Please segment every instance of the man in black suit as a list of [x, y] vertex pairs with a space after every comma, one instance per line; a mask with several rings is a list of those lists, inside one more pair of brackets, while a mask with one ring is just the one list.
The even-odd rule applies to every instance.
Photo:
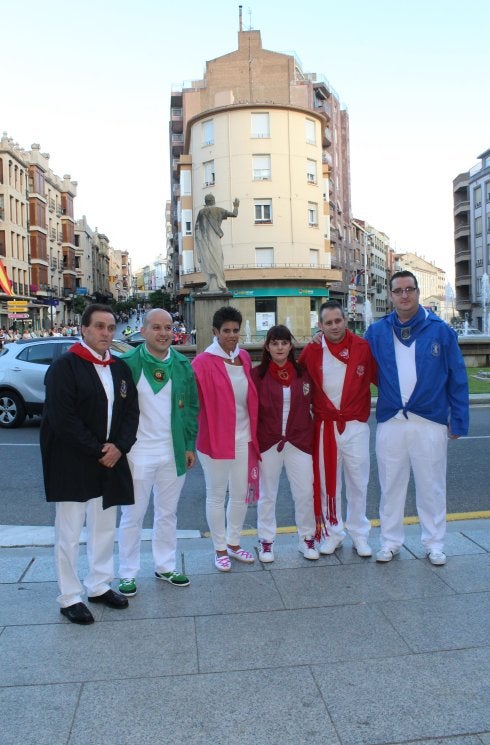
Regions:
[[133, 485], [126, 455], [136, 440], [139, 414], [137, 394], [129, 368], [122, 360], [112, 357], [109, 351], [116, 327], [114, 314], [108, 306], [94, 303], [85, 309], [81, 321], [83, 342], [75, 344], [49, 368], [46, 378], [46, 398], [40, 437], [45, 488], [47, 501], [56, 503], [55, 533], [55, 561], [60, 594], [58, 598], [61, 613], [73, 623], [88, 624], [95, 620], [82, 599], [82, 585], [78, 577], [77, 566], [81, 530], [86, 520], [89, 573], [84, 580], [89, 602], [102, 603], [110, 607], [121, 608], [128, 606], [128, 599], [113, 591], [109, 585], [114, 578], [113, 557], [117, 505], [134, 503]]

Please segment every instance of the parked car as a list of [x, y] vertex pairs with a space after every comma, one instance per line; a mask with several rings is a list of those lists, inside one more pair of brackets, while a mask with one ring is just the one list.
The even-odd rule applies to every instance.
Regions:
[[[172, 345], [179, 345], [186, 344], [190, 336], [184, 332], [180, 331], [175, 327], [172, 331]], [[144, 338], [140, 331], [136, 331], [124, 337], [124, 341], [132, 346], [138, 346], [144, 342]]]
[[[20, 340], [6, 344], [0, 354], [0, 427], [7, 428], [19, 427], [24, 421], [26, 417], [41, 414], [45, 398], [45, 375], [50, 364], [69, 349], [68, 348], [82, 337], [47, 337]], [[132, 348], [123, 341], [114, 340], [111, 345], [111, 353], [118, 357]]]
[[144, 338], [140, 331], [135, 331], [130, 334], [124, 336], [124, 342], [128, 344], [132, 347], [138, 346], [144, 342]]

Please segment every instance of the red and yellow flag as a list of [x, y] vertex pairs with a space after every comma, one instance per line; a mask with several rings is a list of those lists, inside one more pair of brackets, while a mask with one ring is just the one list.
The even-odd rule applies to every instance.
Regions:
[[11, 283], [7, 275], [7, 273], [1, 260], [0, 261], [0, 290], [9, 296], [13, 296], [14, 294], [11, 288]]

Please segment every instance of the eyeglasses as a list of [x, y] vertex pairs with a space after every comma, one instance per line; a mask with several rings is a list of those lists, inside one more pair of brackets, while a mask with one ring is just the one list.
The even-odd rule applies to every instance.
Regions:
[[415, 292], [416, 292], [418, 288], [411, 286], [404, 288], [398, 288], [391, 290], [392, 294], [399, 296], [406, 294], [407, 295], [411, 295]]

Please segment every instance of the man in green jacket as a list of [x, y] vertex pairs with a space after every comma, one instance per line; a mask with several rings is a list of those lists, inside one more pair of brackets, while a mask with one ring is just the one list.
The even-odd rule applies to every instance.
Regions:
[[153, 488], [154, 516], [152, 547], [155, 576], [176, 586], [183, 587], [189, 585], [189, 579], [176, 571], [177, 525], [177, 507], [186, 472], [195, 463], [195, 444], [199, 406], [197, 388], [191, 365], [184, 356], [172, 348], [172, 318], [164, 309], [153, 309], [146, 314], [141, 332], [146, 342], [123, 356], [131, 371], [138, 393], [140, 416], [136, 442], [127, 456], [134, 484], [135, 505], [122, 507], [119, 531], [119, 591], [128, 597], [136, 594], [136, 577], [140, 567], [140, 546], [142, 526]]

